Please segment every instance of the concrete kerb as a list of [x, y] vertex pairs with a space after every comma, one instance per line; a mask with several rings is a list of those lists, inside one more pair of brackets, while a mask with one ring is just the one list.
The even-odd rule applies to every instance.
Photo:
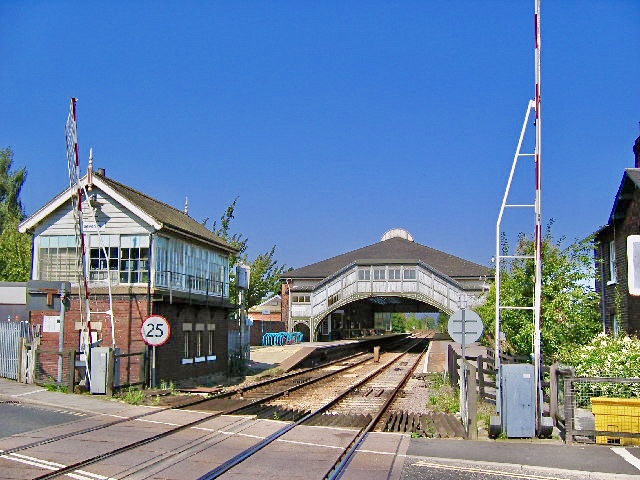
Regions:
[[79, 412], [93, 414], [106, 414], [106, 415], [139, 413], [142, 409], [155, 408], [157, 407], [136, 406], [123, 403], [101, 395], [77, 394], [49, 391], [37, 385], [20, 383], [0, 377], [0, 401], [9, 402], [17, 402], [70, 410], [75, 410]]

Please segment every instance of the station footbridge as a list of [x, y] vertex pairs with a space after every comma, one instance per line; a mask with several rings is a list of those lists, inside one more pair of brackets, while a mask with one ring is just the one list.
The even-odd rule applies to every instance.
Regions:
[[415, 242], [410, 233], [403, 229], [391, 229], [383, 235], [380, 242], [297, 269], [282, 273], [282, 318], [289, 330], [302, 332], [307, 340], [317, 341], [359, 337], [391, 330], [391, 313], [450, 314], [458, 309], [461, 298], [465, 298], [470, 308], [481, 302], [494, 272], [489, 268]]

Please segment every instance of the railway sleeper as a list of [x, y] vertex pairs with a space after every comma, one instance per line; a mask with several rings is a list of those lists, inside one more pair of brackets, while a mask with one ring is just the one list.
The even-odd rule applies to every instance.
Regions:
[[458, 419], [453, 415], [440, 412], [417, 413], [404, 411], [396, 411], [389, 414], [383, 426], [383, 431], [405, 433], [414, 433], [423, 436], [433, 438], [465, 438], [464, 428]]
[[306, 424], [314, 426], [327, 426], [334, 427], [357, 428], [361, 428], [367, 425], [372, 420], [372, 416], [369, 414], [355, 414], [351, 413], [347, 414], [340, 413], [340, 414], [327, 413], [310, 419]]

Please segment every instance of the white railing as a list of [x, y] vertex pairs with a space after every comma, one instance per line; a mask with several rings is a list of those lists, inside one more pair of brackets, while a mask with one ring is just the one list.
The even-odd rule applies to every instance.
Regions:
[[[447, 313], [451, 313], [458, 309], [458, 302], [461, 295], [465, 292], [456, 281], [421, 262], [401, 265], [375, 265], [375, 269], [385, 269], [385, 279], [373, 279], [373, 265], [351, 264], [335, 274], [323, 283], [312, 295], [311, 316], [314, 324], [333, 310], [358, 299], [373, 296], [399, 296], [416, 299], [432, 305]], [[403, 278], [389, 280], [389, 270], [400, 271]], [[415, 272], [414, 278], [404, 279], [405, 271]], [[359, 277], [361, 271], [369, 272]], [[369, 278], [365, 280], [357, 280], [362, 277]]]

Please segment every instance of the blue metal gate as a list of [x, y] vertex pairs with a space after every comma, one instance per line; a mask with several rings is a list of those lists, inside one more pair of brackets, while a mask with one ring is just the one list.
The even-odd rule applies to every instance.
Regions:
[[0, 377], [18, 380], [18, 360], [19, 356], [20, 340], [23, 335], [24, 324], [20, 322], [2, 322], [0, 325]]

